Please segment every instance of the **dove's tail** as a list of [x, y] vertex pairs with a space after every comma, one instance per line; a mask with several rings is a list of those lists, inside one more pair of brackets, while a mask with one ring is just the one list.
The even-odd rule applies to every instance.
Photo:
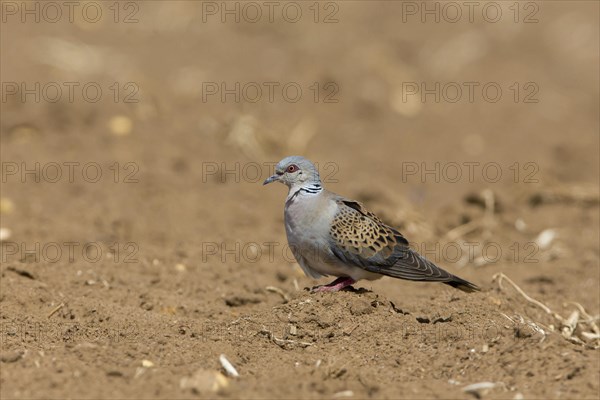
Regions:
[[445, 282], [444, 283], [462, 291], [467, 292], [474, 292], [482, 290], [477, 286], [477, 285], [455, 276], [453, 276], [453, 280]]
[[357, 266], [368, 271], [396, 278], [414, 281], [438, 282], [447, 284], [457, 289], [467, 292], [471, 292], [480, 291], [479, 287], [446, 271], [408, 247], [398, 247], [395, 252], [386, 259], [374, 257], [366, 259], [354, 254], [342, 251], [335, 247], [331, 248], [334, 255], [345, 264]]

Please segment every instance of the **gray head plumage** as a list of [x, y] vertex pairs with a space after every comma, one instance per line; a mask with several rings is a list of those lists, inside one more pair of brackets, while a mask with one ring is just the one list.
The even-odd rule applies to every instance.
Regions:
[[265, 180], [263, 184], [264, 185], [277, 181], [285, 184], [290, 188], [298, 186], [316, 185], [320, 187], [321, 183], [318, 171], [314, 164], [309, 160], [300, 156], [290, 156], [281, 160], [275, 167], [275, 174]]

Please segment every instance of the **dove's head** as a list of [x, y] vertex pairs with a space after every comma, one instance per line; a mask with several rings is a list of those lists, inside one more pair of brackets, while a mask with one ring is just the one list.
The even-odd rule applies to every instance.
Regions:
[[285, 184], [290, 188], [307, 186], [311, 185], [315, 185], [320, 187], [321, 183], [318, 171], [314, 164], [307, 159], [300, 156], [291, 156], [283, 159], [275, 166], [275, 174], [265, 180], [263, 184], [264, 185], [277, 181]]

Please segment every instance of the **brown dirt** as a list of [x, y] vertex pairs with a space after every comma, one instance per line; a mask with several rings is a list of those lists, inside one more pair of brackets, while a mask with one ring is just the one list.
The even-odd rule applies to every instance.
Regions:
[[[600, 313], [599, 239], [599, 3], [570, 1], [538, 2], [537, 23], [515, 23], [507, 2], [500, 2], [505, 18], [489, 24], [477, 14], [474, 23], [402, 21], [402, 2], [338, 2], [337, 24], [313, 23], [310, 3], [298, 3], [306, 16], [293, 25], [277, 15], [274, 23], [202, 21], [202, 2], [138, 2], [137, 24], [113, 23], [109, 3], [102, 3], [105, 18], [94, 24], [81, 19], [37, 23], [9, 15], [1, 30], [2, 119], [2, 227], [11, 233], [2, 243], [0, 318], [2, 328], [0, 385], [2, 398], [468, 398], [599, 398], [599, 342], [584, 337], [594, 329], [582, 314], [571, 341], [562, 337], [560, 320], [527, 301], [504, 280], [502, 290], [493, 275], [502, 271], [526, 292], [566, 319], [580, 303], [593, 318]], [[269, 172], [264, 164], [291, 154], [302, 154], [319, 163], [328, 189], [362, 202], [404, 233], [423, 252], [449, 270], [482, 286], [481, 293], [466, 294], [445, 286], [385, 279], [355, 284], [356, 291], [313, 295], [302, 289], [319, 283], [304, 277], [286, 251], [282, 213], [284, 187], [259, 185]], [[402, 100], [402, 82], [474, 82], [498, 82], [504, 97], [494, 104], [478, 96], [472, 101]], [[304, 91], [300, 102], [288, 102], [278, 93], [273, 102], [202, 99], [202, 82], [298, 83]], [[8, 94], [7, 82], [95, 83], [103, 89], [103, 99], [93, 104], [76, 91], [73, 102], [64, 93], [58, 102]], [[455, 182], [448, 168], [440, 176], [405, 175], [408, 167], [431, 168], [438, 162], [441, 170], [466, 162], [497, 163], [504, 175], [495, 183], [477, 167], [471, 180], [466, 167]], [[239, 370], [240, 378], [222, 378], [221, 353]], [[99, 165], [103, 177], [93, 183], [94, 169], [81, 176], [81, 166], [93, 162]], [[482, 381], [497, 384], [473, 395], [462, 388]], [[324, 103], [329, 81], [338, 85], [337, 103]], [[447, 232], [468, 222], [483, 224], [449, 238]], [[531, 87], [538, 87], [537, 104], [522, 101]], [[538, 236], [548, 228], [557, 234], [545, 247]], [[53, 162], [61, 165], [63, 176], [54, 184]], [[137, 103], [124, 102], [131, 89], [138, 88]], [[310, 86], [316, 81], [322, 89], [315, 103]], [[79, 162], [71, 183], [66, 163]], [[517, 103], [509, 87], [516, 81], [521, 87]], [[33, 170], [39, 162], [39, 172], [20, 177], [22, 166]], [[458, 260], [450, 250], [459, 248], [467, 258]], [[114, 81], [121, 88], [116, 102], [112, 97]]]

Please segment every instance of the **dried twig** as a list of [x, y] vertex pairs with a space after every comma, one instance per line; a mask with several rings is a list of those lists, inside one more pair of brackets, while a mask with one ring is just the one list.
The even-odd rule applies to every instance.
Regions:
[[267, 286], [265, 289], [265, 290], [279, 294], [283, 299], [285, 303], [289, 302], [290, 300], [289, 296], [281, 289], [277, 287], [273, 286]]
[[571, 338], [577, 326], [577, 324], [579, 320], [579, 313], [576, 309], [576, 311], [573, 311], [569, 317], [564, 323], [561, 330], [563, 337], [568, 338], [566, 339]]
[[[504, 280], [508, 281], [513, 287], [520, 294], [529, 302], [544, 310], [546, 313], [551, 315], [560, 322], [561, 326], [560, 332], [565, 339], [577, 344], [587, 345], [580, 337], [574, 335], [578, 324], [588, 324], [594, 332], [582, 332], [581, 336], [587, 340], [598, 340], [600, 343], [600, 333], [598, 327], [595, 323], [595, 318], [591, 317], [579, 303], [572, 302], [566, 303], [575, 305], [578, 310], [573, 311], [567, 319], [557, 313], [552, 311], [549, 307], [539, 301], [534, 299], [528, 295], [517, 285], [505, 275], [502, 273], [498, 273], [493, 276], [493, 280], [498, 282], [500, 289], [503, 289], [502, 282]], [[533, 322], [528, 324], [538, 331], [539, 327]], [[509, 319], [514, 322], [509, 316], [503, 315]], [[580, 315], [587, 319], [580, 319]], [[596, 347], [600, 346], [599, 342]], [[544, 332], [540, 329], [539, 331]]]
[[51, 318], [54, 314], [64, 307], [66, 305], [63, 303], [61, 303], [57, 306], [48, 314], [47, 318]]
[[297, 341], [294, 340], [277, 338], [271, 331], [263, 327], [258, 333], [262, 334], [266, 334], [270, 340], [271, 340], [281, 348], [285, 348], [285, 345], [288, 344], [295, 345], [299, 345], [305, 347], [311, 346], [314, 344], [313, 343]]
[[[552, 310], [542, 303], [532, 298], [528, 295], [517, 285], [509, 278], [505, 274], [501, 273], [496, 273], [498, 274], [493, 275], [493, 281], [498, 280], [498, 284], [500, 289], [504, 289], [502, 285], [502, 280], [506, 280], [529, 302], [541, 308], [548, 314], [553, 314]], [[563, 320], [561, 316], [561, 322]]]
[[582, 305], [576, 302], [568, 302], [565, 304], [569, 304], [573, 305], [578, 308], [578, 309], [581, 314], [586, 320], [585, 322], [589, 324], [595, 334], [600, 334], [600, 330], [596, 324], [595, 321], [597, 321], [599, 317], [593, 317], [588, 314]]

